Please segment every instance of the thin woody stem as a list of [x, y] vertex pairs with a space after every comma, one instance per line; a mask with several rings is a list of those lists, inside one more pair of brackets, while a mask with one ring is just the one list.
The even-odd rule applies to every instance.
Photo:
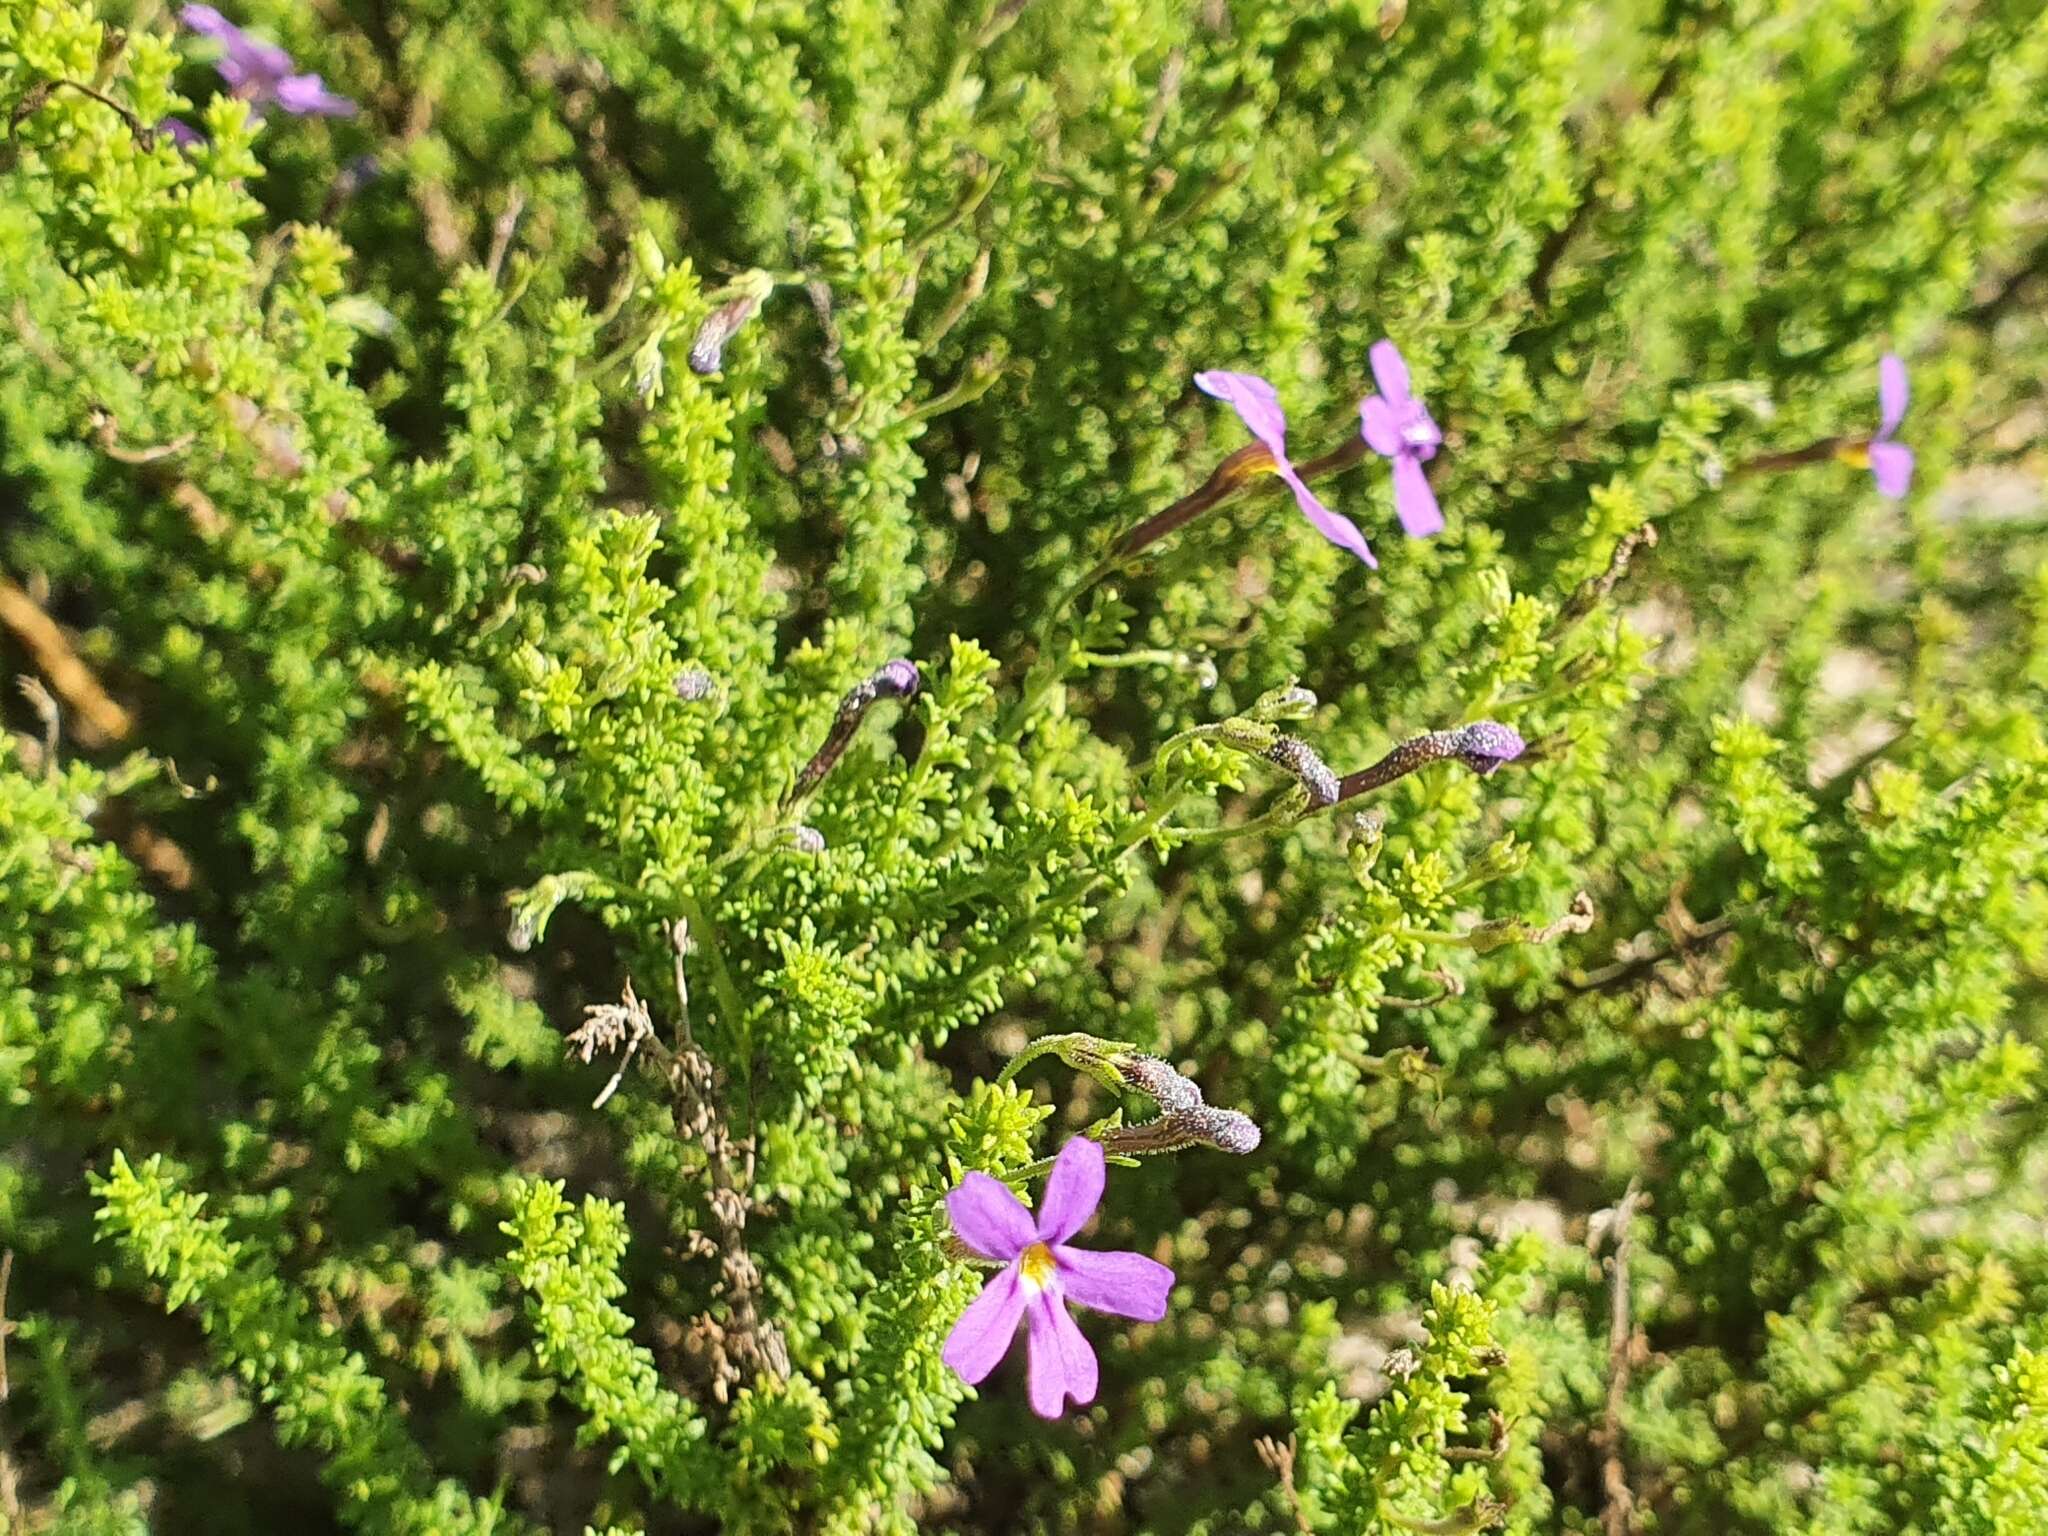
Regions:
[[1262, 444], [1253, 443], [1227, 456], [1201, 486], [1127, 532], [1113, 547], [1114, 556], [1128, 557], [1136, 554], [1220, 503], [1247, 478], [1261, 461], [1271, 463], [1271, 454]]
[[1730, 478], [1781, 471], [1828, 460], [1844, 447], [1860, 440], [1849, 436], [1836, 436], [1822, 439], [1800, 449], [1764, 455], [1748, 460], [1729, 471]]

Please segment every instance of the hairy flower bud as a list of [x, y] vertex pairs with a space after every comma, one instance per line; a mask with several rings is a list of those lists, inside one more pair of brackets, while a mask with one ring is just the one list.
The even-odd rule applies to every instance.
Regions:
[[764, 270], [752, 269], [713, 296], [725, 301], [700, 324], [688, 355], [688, 365], [699, 376], [715, 374], [722, 368], [724, 348], [738, 331], [755, 315], [774, 287], [773, 279]]
[[1339, 781], [1317, 753], [1305, 742], [1293, 737], [1281, 737], [1264, 755], [1294, 776], [1307, 800], [1307, 811], [1321, 810], [1336, 804], [1339, 794]]
[[1518, 732], [1497, 722], [1481, 721], [1452, 732], [1453, 753], [1461, 763], [1482, 776], [1489, 776], [1501, 766], [1520, 757], [1527, 750], [1527, 744]]
[[1481, 776], [1489, 776], [1502, 765], [1521, 756], [1527, 749], [1525, 740], [1514, 729], [1494, 721], [1480, 721], [1457, 729], [1427, 733], [1402, 742], [1373, 765], [1345, 776], [1340, 785], [1339, 801], [1380, 788], [1431, 762], [1455, 759]]
[[1308, 688], [1291, 683], [1262, 694], [1248, 713], [1250, 719], [1267, 723], [1282, 723], [1304, 719], [1319, 706], [1318, 696]]
[[1151, 1097], [1164, 1112], [1201, 1106], [1204, 1101], [1199, 1087], [1162, 1059], [1155, 1056], [1135, 1053], [1109, 1056], [1108, 1064], [1122, 1083]]
[[1168, 1112], [1154, 1120], [1139, 1125], [1109, 1131], [1100, 1138], [1106, 1152], [1130, 1156], [1149, 1155], [1172, 1152], [1200, 1145], [1235, 1155], [1247, 1155], [1261, 1145], [1262, 1133], [1256, 1123], [1239, 1111], [1210, 1106], [1204, 1103]]

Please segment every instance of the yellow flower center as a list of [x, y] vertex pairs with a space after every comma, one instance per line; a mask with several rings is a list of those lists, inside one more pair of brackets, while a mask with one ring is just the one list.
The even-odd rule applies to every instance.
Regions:
[[1870, 466], [1869, 444], [1865, 442], [1854, 442], [1837, 448], [1835, 455], [1839, 461], [1856, 468], [1866, 469]]
[[1020, 1274], [1025, 1283], [1035, 1291], [1044, 1291], [1051, 1281], [1056, 1267], [1054, 1256], [1049, 1246], [1043, 1243], [1034, 1243], [1023, 1252], [1019, 1261]]

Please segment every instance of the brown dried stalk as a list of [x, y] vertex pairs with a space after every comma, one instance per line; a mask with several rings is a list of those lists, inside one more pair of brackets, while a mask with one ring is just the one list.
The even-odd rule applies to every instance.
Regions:
[[1602, 1452], [1601, 1479], [1604, 1497], [1602, 1524], [1605, 1536], [1629, 1536], [1635, 1500], [1628, 1485], [1623, 1455], [1621, 1415], [1629, 1383], [1632, 1344], [1629, 1268], [1632, 1246], [1631, 1224], [1642, 1192], [1633, 1178], [1614, 1214], [1610, 1230], [1615, 1234], [1615, 1249], [1609, 1262], [1610, 1294], [1609, 1379], [1602, 1425], [1594, 1440]]
[[60, 628], [24, 590], [0, 575], [0, 621], [13, 631], [30, 653], [38, 669], [72, 712], [74, 733], [85, 745], [94, 747], [112, 744], [127, 736], [133, 728], [133, 716], [107, 693], [89, 667], [82, 661]]
[[599, 1107], [614, 1093], [633, 1059], [644, 1059], [669, 1090], [677, 1134], [702, 1146], [711, 1187], [707, 1202], [717, 1232], [693, 1235], [693, 1252], [718, 1257], [729, 1319], [723, 1322], [706, 1315], [689, 1324], [688, 1337], [709, 1359], [713, 1395], [723, 1404], [736, 1388], [757, 1375], [787, 1378], [790, 1368], [786, 1344], [778, 1328], [760, 1315], [761, 1275], [745, 1244], [745, 1226], [756, 1205], [749, 1194], [755, 1173], [755, 1150], [751, 1140], [736, 1139], [731, 1132], [722, 1100], [724, 1081], [713, 1060], [696, 1045], [690, 1024], [686, 960], [690, 947], [688, 922], [680, 919], [670, 930], [678, 1004], [677, 1044], [673, 1050], [661, 1041], [647, 1009], [628, 981], [620, 1003], [587, 1008], [586, 1023], [569, 1037], [569, 1046], [587, 1061], [598, 1051], [623, 1051], [619, 1067], [596, 1101]]
[[1253, 1443], [1260, 1458], [1278, 1477], [1283, 1498], [1302, 1536], [1313, 1536], [1313, 1527], [1307, 1515], [1295, 1482], [1294, 1471], [1296, 1452], [1294, 1439], [1291, 1435], [1285, 1445], [1270, 1437], [1261, 1437]]

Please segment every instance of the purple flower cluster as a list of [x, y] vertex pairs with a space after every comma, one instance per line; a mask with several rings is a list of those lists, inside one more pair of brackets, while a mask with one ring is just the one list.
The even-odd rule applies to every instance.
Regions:
[[1078, 1136], [1066, 1142], [1051, 1171], [1035, 1217], [1004, 1184], [984, 1173], [971, 1171], [946, 1200], [955, 1234], [975, 1255], [1005, 1265], [955, 1323], [942, 1352], [943, 1361], [971, 1385], [984, 1381], [1011, 1349], [1020, 1319], [1028, 1326], [1028, 1398], [1033, 1411], [1048, 1419], [1059, 1417], [1068, 1400], [1083, 1406], [1093, 1401], [1099, 1380], [1096, 1355], [1067, 1310], [1068, 1302], [1141, 1322], [1163, 1319], [1175, 1277], [1168, 1267], [1138, 1253], [1090, 1251], [1072, 1247], [1069, 1242], [1094, 1215], [1105, 1188], [1106, 1158], [1099, 1144]]
[[[1412, 394], [1406, 362], [1392, 340], [1382, 339], [1369, 350], [1370, 363], [1379, 392], [1360, 400], [1361, 435], [1367, 447], [1391, 462], [1396, 514], [1409, 537], [1425, 537], [1441, 531], [1446, 524], [1423, 467], [1443, 443], [1443, 435], [1424, 404]], [[1377, 569], [1377, 561], [1362, 533], [1353, 522], [1325, 506], [1306, 485], [1285, 452], [1286, 421], [1273, 386], [1261, 376], [1211, 370], [1194, 376], [1197, 387], [1230, 405], [1272, 457], [1274, 471], [1291, 490], [1301, 511], [1325, 538]]]

